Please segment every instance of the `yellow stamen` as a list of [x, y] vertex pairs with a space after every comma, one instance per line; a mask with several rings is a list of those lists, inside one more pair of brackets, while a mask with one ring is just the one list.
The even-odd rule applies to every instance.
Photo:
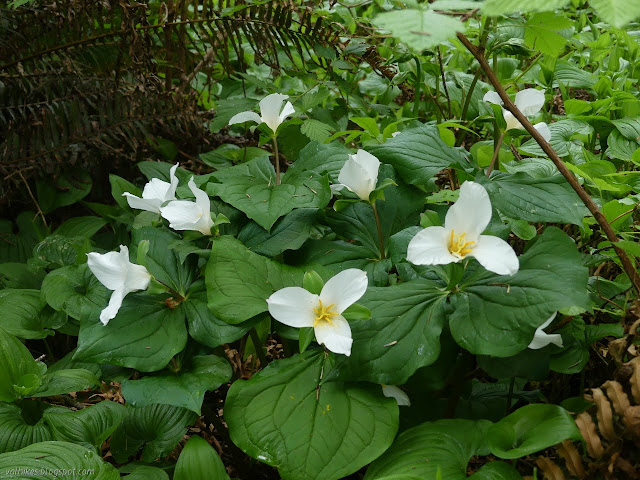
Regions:
[[465, 242], [466, 231], [460, 235], [455, 234], [454, 230], [451, 231], [448, 248], [449, 252], [455, 257], [461, 259], [473, 251], [474, 246], [476, 242], [474, 241]]
[[327, 322], [331, 325], [333, 325], [331, 318], [330, 317], [340, 315], [336, 312], [332, 311], [332, 309], [336, 304], [332, 304], [326, 307], [322, 305], [322, 301], [320, 299], [318, 308], [313, 309], [316, 315], [313, 326], [316, 327], [320, 323]]

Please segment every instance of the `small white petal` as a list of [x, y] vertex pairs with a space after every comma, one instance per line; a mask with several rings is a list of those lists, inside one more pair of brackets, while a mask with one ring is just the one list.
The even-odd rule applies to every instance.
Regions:
[[541, 110], [545, 102], [545, 98], [544, 91], [530, 88], [517, 92], [515, 99], [515, 106], [526, 116], [530, 116], [535, 114]]
[[127, 270], [126, 279], [124, 285], [125, 295], [130, 292], [147, 289], [151, 280], [151, 276], [145, 266], [134, 264], [129, 262], [127, 265]]
[[410, 406], [411, 404], [410, 400], [408, 396], [404, 391], [397, 387], [392, 385], [384, 385], [383, 383], [382, 388], [383, 394], [385, 397], [397, 399], [396, 400], [399, 406]]
[[101, 254], [93, 252], [87, 253], [87, 264], [90, 270], [105, 287], [111, 290], [116, 290], [124, 288], [125, 278], [128, 260], [128, 249], [125, 245], [120, 245], [120, 252], [109, 252], [105, 254]]
[[164, 201], [170, 201], [176, 199], [175, 194], [179, 181], [176, 176], [176, 172], [179, 165], [179, 163], [177, 163], [171, 167], [170, 172], [170, 187], [167, 192], [165, 196]]
[[506, 123], [506, 128], [507, 130], [516, 129], [525, 129], [522, 125], [511, 112], [508, 111], [503, 109], [503, 116]]
[[544, 347], [551, 343], [552, 343], [559, 347], [563, 347], [562, 338], [560, 334], [548, 334], [544, 332], [544, 329], [552, 323], [556, 316], [557, 312], [554, 312], [544, 323], [537, 328], [535, 332], [534, 337], [531, 342], [528, 346], [528, 348], [533, 349], [539, 349]]
[[543, 324], [538, 327], [539, 330], [543, 330], [553, 322], [557, 315], [557, 312], [554, 312]]
[[318, 343], [324, 345], [329, 350], [335, 353], [342, 354], [349, 356], [351, 352], [351, 348], [353, 341], [349, 324], [345, 318], [340, 315], [331, 317], [331, 324], [328, 322], [321, 322], [313, 329]]
[[152, 178], [145, 186], [143, 190], [142, 199], [156, 199], [162, 202], [166, 199], [169, 193], [171, 188], [171, 184], [157, 178]]
[[489, 223], [492, 215], [491, 204], [488, 193], [482, 185], [474, 182], [466, 181], [461, 185], [459, 199], [448, 209], [445, 219], [445, 228], [447, 232], [454, 231], [457, 236], [466, 232], [465, 241], [475, 241], [485, 229]]
[[267, 124], [268, 127], [275, 133], [278, 127], [282, 122], [280, 118], [280, 112], [284, 101], [289, 98], [288, 95], [279, 94], [278, 92], [267, 96], [263, 99], [260, 102], [261, 121]]
[[483, 97], [483, 101], [494, 104], [499, 105], [503, 105], [503, 102], [498, 93], [494, 91], [488, 91]]
[[332, 195], [340, 191], [347, 186], [343, 184], [333, 184], [329, 186], [331, 187], [330, 188]]
[[[355, 160], [356, 155], [349, 155], [349, 157], [340, 171], [338, 177], [338, 181], [364, 201], [368, 201], [370, 193], [374, 190], [377, 182], [377, 167], [376, 169], [375, 176], [371, 176], [372, 166], [370, 165], [365, 166], [361, 163]], [[376, 160], [375, 157], [371, 156]]]
[[213, 221], [211, 218], [211, 206], [209, 197], [206, 192], [198, 188], [195, 184], [193, 177], [188, 181], [188, 185], [196, 199], [196, 203], [201, 215], [196, 223], [194, 230], [196, 230], [206, 235], [211, 235], [211, 229], [214, 225]]
[[451, 255], [448, 249], [448, 242], [449, 240], [446, 229], [437, 225], [432, 227], [428, 227], [421, 231], [412, 238], [408, 245], [407, 260], [416, 265], [440, 265], [458, 262], [459, 259]]
[[280, 123], [283, 123], [286, 119], [286, 118], [296, 112], [293, 106], [290, 102], [287, 102], [282, 110], [282, 111], [279, 116]]
[[195, 202], [180, 200], [170, 202], [170, 203], [164, 207], [160, 207], [161, 215], [170, 222], [170, 227], [175, 230], [196, 230], [196, 226], [202, 217], [202, 213]]
[[342, 271], [328, 280], [322, 289], [319, 297], [325, 307], [333, 305], [332, 311], [342, 314], [346, 309], [361, 298], [367, 290], [368, 284], [367, 273], [361, 270], [352, 268]]
[[106, 326], [111, 319], [115, 318], [122, 304], [124, 298], [127, 292], [125, 292], [122, 290], [115, 290], [111, 295], [109, 303], [107, 307], [101, 311], [100, 318], [101, 323]]
[[545, 122], [542, 122], [535, 124], [534, 127], [541, 135], [543, 137], [545, 141], [550, 142], [552, 134], [548, 126]]
[[377, 182], [377, 180], [379, 169], [381, 163], [378, 158], [366, 151], [361, 149], [359, 149], [356, 154], [351, 156], [355, 162], [361, 166], [366, 172], [367, 178], [371, 179], [374, 189]]
[[519, 270], [519, 261], [515, 252], [509, 244], [500, 238], [493, 236], [481, 235], [477, 244], [469, 255], [475, 257], [484, 268], [500, 275], [514, 275]]
[[229, 125], [237, 124], [242, 123], [249, 121], [255, 122], [259, 124], [262, 123], [262, 120], [258, 114], [254, 112], [250, 111], [247, 111], [236, 114], [229, 120]]
[[401, 134], [403, 132], [399, 131], [394, 132], [392, 133], [392, 137], [394, 137], [394, 138]]
[[136, 209], [148, 211], [156, 213], [160, 213], [160, 207], [163, 202], [158, 199], [146, 199], [140, 198], [128, 192], [126, 192], [122, 194], [125, 196], [130, 207]]
[[297, 328], [308, 327], [312, 327], [316, 316], [314, 311], [319, 305], [319, 297], [300, 287], [286, 287], [275, 292], [267, 299], [268, 309], [272, 317], [282, 323]]

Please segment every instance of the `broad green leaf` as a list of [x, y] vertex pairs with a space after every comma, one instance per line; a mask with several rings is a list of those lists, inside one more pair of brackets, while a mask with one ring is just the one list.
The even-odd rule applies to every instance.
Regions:
[[89, 362], [105, 363], [132, 368], [147, 372], [159, 370], [165, 367], [171, 358], [183, 349], [187, 340], [187, 331], [182, 310], [170, 308], [165, 302], [165, 296], [152, 296], [141, 294], [129, 294], [125, 299], [117, 315], [105, 327], [95, 315], [82, 317], [77, 349], [74, 359]]
[[100, 456], [92, 450], [82, 446], [67, 442], [55, 441], [46, 441], [28, 446], [18, 451], [0, 454], [0, 479], [18, 479], [30, 480], [42, 479], [53, 480], [60, 477], [51, 473], [42, 475], [38, 473], [34, 475], [19, 475], [11, 472], [30, 470], [37, 472], [48, 471], [62, 471], [69, 473], [63, 478], [70, 480], [119, 480], [120, 476], [117, 470], [111, 464], [104, 462]]
[[524, 39], [527, 46], [540, 51], [545, 54], [557, 57], [563, 51], [567, 41], [565, 37], [557, 33], [558, 31], [569, 28], [573, 25], [572, 21], [565, 17], [552, 12], [545, 12], [532, 15], [525, 24], [525, 30]]
[[503, 357], [513, 355], [525, 349], [533, 337], [534, 330], [554, 312], [562, 308], [573, 306], [589, 309], [587, 289], [588, 271], [582, 264], [582, 260], [574, 242], [558, 228], [549, 226], [525, 254], [519, 257], [520, 269], [514, 276], [499, 276], [489, 272], [477, 274], [462, 282], [459, 292], [454, 293], [450, 299], [454, 310], [449, 319], [450, 330], [459, 345], [473, 353]]
[[234, 238], [226, 236], [214, 239], [211, 256], [206, 268], [205, 279], [209, 303], [209, 307], [216, 316], [231, 324], [238, 324], [268, 310], [266, 300], [275, 291], [288, 286], [301, 286], [304, 272], [300, 269], [284, 265], [249, 251], [244, 245]]
[[69, 265], [81, 264], [86, 262], [86, 254], [92, 250], [91, 244], [88, 238], [79, 236], [69, 237], [54, 234], [46, 237], [43, 241], [34, 246], [33, 257], [30, 261], [30, 265], [39, 267], [45, 269], [54, 269]]
[[131, 456], [137, 454], [142, 447], [141, 459], [146, 462], [152, 462], [158, 457], [162, 457], [168, 455], [183, 437], [187, 429], [197, 418], [196, 414], [186, 409], [174, 406], [153, 404], [139, 408], [130, 408], [128, 415], [120, 424], [115, 431], [110, 441], [111, 448], [114, 458], [120, 463], [126, 462]]
[[511, 218], [532, 222], [568, 223], [582, 226], [582, 220], [589, 212], [573, 189], [562, 175], [556, 175], [545, 178], [533, 178], [525, 173], [507, 174], [499, 172], [488, 179], [483, 175], [476, 179], [489, 191], [493, 206], [505, 215]]
[[39, 270], [33, 271], [26, 263], [7, 262], [0, 264], [0, 288], [11, 289], [40, 289], [42, 282], [46, 272]]
[[45, 278], [42, 285], [42, 295], [49, 305], [56, 311], [63, 311], [71, 317], [79, 320], [84, 312], [88, 314], [93, 313], [97, 321], [100, 311], [107, 305], [111, 292], [105, 288], [91, 272], [86, 264], [78, 266], [67, 266], [51, 271]]
[[26, 262], [32, 255], [33, 247], [46, 235], [44, 226], [36, 213], [26, 211], [20, 213], [16, 219], [18, 233], [15, 233], [15, 228], [12, 222], [8, 220], [0, 220], [0, 237], [3, 239], [0, 242], [0, 263], [13, 262]]
[[[42, 417], [43, 410], [51, 407], [40, 402], [26, 401], [19, 406], [12, 404], [0, 403], [0, 454], [15, 451], [35, 443], [52, 440], [53, 438], [51, 430]], [[57, 407], [52, 407], [57, 410]]]
[[178, 406], [191, 410], [199, 414], [206, 391], [213, 391], [231, 378], [232, 370], [227, 360], [214, 355], [194, 356], [177, 373], [170, 372], [149, 376], [136, 380], [126, 380], [122, 382], [122, 393], [127, 403], [135, 407], [139, 407], [156, 403]]
[[[249, 98], [237, 97], [236, 98], [226, 99], [218, 101], [216, 105], [216, 114], [214, 119], [210, 122], [209, 127], [212, 132], [216, 132], [228, 125], [229, 120], [235, 115], [240, 112], [257, 110], [258, 102], [259, 100]], [[253, 124], [249, 123], [247, 125], [251, 126]], [[240, 128], [237, 125], [236, 128]]]
[[389, 287], [370, 287], [365, 295], [359, 302], [372, 312], [372, 319], [351, 322], [353, 341], [351, 357], [340, 357], [332, 374], [346, 380], [366, 380], [376, 383], [396, 385], [402, 384], [420, 367], [432, 364], [437, 359], [440, 352], [440, 336], [445, 320], [443, 307], [447, 292], [443, 290], [442, 285], [434, 281], [426, 280], [417, 280]]
[[533, 404], [522, 407], [488, 428], [486, 435], [487, 443], [492, 453], [500, 458], [509, 459], [520, 458], [543, 450], [567, 439], [576, 440], [583, 439], [574, 420], [569, 413], [560, 406], [549, 404]]
[[63, 369], [52, 372], [46, 372], [41, 379], [41, 384], [38, 389], [31, 393], [30, 396], [37, 397], [45, 397], [70, 393], [81, 391], [100, 384], [99, 380], [93, 372], [80, 368], [74, 368], [72, 369]]
[[179, 457], [175, 468], [173, 480], [229, 480], [229, 477], [221, 460], [214, 448], [205, 440], [201, 436], [194, 435], [189, 440], [184, 447]]
[[441, 139], [438, 129], [434, 126], [424, 125], [419, 127], [406, 130], [396, 137], [388, 139], [384, 144], [367, 146], [367, 150], [378, 158], [381, 162], [391, 164], [406, 183], [413, 185], [424, 186], [439, 172], [445, 168], [458, 163], [466, 163], [460, 149], [450, 147]]
[[[128, 480], [169, 480], [169, 477], [165, 471], [159, 468], [143, 465], [134, 468], [128, 476], [127, 474], [124, 478]], [[120, 470], [122, 471], [122, 466]]]
[[274, 257], [280, 254], [286, 250], [295, 250], [301, 247], [304, 242], [309, 238], [314, 222], [317, 210], [302, 208], [293, 211], [277, 221], [270, 233], [254, 222], [250, 222], [242, 228], [237, 238], [248, 248], [252, 251], [265, 256]]
[[56, 440], [65, 441], [80, 445], [99, 453], [102, 445], [125, 417], [127, 413], [126, 407], [116, 402], [104, 400], [98, 403], [76, 411], [61, 409], [49, 409], [44, 412], [43, 417], [51, 429], [53, 436]]
[[507, 463], [496, 461], [485, 464], [475, 473], [469, 477], [469, 480], [521, 480], [523, 478], [515, 467]]
[[634, 0], [590, 0], [589, 4], [601, 19], [615, 27], [620, 28], [640, 17], [640, 4]]
[[83, 216], [81, 217], [73, 217], [67, 220], [54, 231], [54, 234], [69, 237], [73, 237], [80, 236], [90, 238], [109, 222], [101, 217], [87, 216]]
[[10, 334], [23, 339], [40, 339], [55, 334], [52, 330], [46, 329], [47, 325], [42, 321], [47, 319], [41, 315], [44, 304], [39, 290], [25, 289], [5, 289], [0, 291], [0, 327]]
[[384, 397], [379, 386], [362, 384], [346, 384], [339, 382], [320, 383], [324, 371], [329, 369], [323, 350], [314, 350], [286, 359], [276, 361], [247, 381], [237, 380], [229, 390], [225, 406], [225, 417], [233, 442], [250, 456], [277, 467], [283, 480], [337, 480], [355, 472], [379, 456], [392, 442], [398, 426], [398, 408], [395, 400]]
[[37, 388], [40, 384], [41, 370], [37, 362], [34, 360], [29, 351], [18, 339], [11, 335], [0, 329], [0, 401], [11, 402], [19, 398], [26, 396]]
[[593, 89], [598, 79], [598, 76], [585, 69], [581, 69], [579, 66], [564, 59], [559, 59], [556, 64], [554, 72], [554, 81], [552, 87], [558, 88], [560, 84], [566, 87]]
[[528, 13], [549, 11], [553, 11], [563, 7], [571, 1], [569, 0], [537, 0], [533, 2], [529, 0], [486, 0], [481, 5], [482, 13], [491, 16], [498, 16], [511, 13]]
[[303, 177], [310, 171], [320, 174], [328, 173], [332, 183], [337, 183], [337, 179], [339, 172], [348, 158], [350, 152], [342, 144], [335, 142], [327, 144], [320, 144], [317, 142], [311, 142], [301, 150], [297, 159], [288, 169], [285, 175], [289, 181]]
[[311, 172], [304, 176], [283, 176], [281, 185], [276, 185], [275, 171], [267, 158], [262, 157], [240, 165], [215, 172], [214, 176], [220, 183], [208, 183], [207, 192], [220, 198], [240, 210], [269, 232], [277, 219], [287, 214], [296, 208], [323, 208], [328, 204], [331, 195], [327, 181], [318, 174]]
[[375, 25], [391, 32], [393, 36], [411, 48], [419, 52], [423, 50], [435, 47], [456, 36], [456, 33], [464, 30], [464, 25], [458, 20], [452, 17], [443, 15], [424, 9], [407, 8], [402, 10], [394, 10], [378, 14], [373, 20]]
[[466, 480], [467, 465], [472, 456], [487, 455], [489, 451], [485, 443], [485, 434], [492, 422], [485, 420], [476, 421], [457, 419], [423, 423], [401, 433], [387, 451], [370, 465], [365, 476], [365, 480], [381, 480], [391, 475], [414, 475], [424, 480], [436, 480], [439, 471], [442, 479], [451, 480]]
[[114, 199], [121, 208], [129, 212], [135, 212], [128, 204], [127, 197], [122, 195], [127, 192], [139, 197], [142, 197], [142, 190], [127, 180], [114, 174], [110, 174], [109, 179], [111, 186], [111, 192]]
[[[550, 144], [559, 156], [563, 157], [571, 155], [582, 155], [584, 140], [593, 133], [593, 128], [588, 123], [570, 118], [549, 124], [549, 128], [551, 132], [551, 137]], [[545, 157], [546, 155], [534, 139], [530, 139], [521, 146], [519, 149], [528, 154], [541, 157]]]
[[44, 214], [47, 214], [61, 207], [73, 204], [85, 197], [91, 191], [92, 183], [91, 177], [87, 171], [81, 168], [74, 168], [59, 176], [55, 177], [48, 176], [36, 181], [38, 202]]

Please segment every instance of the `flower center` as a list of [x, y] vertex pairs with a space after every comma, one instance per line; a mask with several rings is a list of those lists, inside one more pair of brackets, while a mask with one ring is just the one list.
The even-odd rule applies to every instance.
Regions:
[[463, 258], [470, 253], [471, 253], [476, 242], [474, 241], [465, 241], [466, 232], [459, 235], [455, 234], [454, 230], [451, 230], [448, 248], [449, 252], [455, 257], [459, 259]]
[[313, 309], [316, 315], [313, 326], [316, 327], [320, 323], [327, 322], [331, 325], [333, 325], [331, 318], [330, 317], [340, 315], [336, 312], [332, 311], [332, 309], [336, 304], [332, 304], [327, 306], [323, 306], [322, 302], [320, 299], [318, 307]]

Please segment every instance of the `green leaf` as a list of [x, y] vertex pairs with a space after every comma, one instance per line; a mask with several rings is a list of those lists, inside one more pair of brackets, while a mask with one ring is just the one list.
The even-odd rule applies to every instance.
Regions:
[[91, 272], [86, 264], [78, 266], [67, 266], [51, 271], [44, 279], [41, 292], [48, 304], [56, 311], [63, 311], [74, 319], [80, 319], [83, 313], [94, 314], [97, 319], [101, 310], [107, 305], [111, 292], [105, 288]]
[[29, 351], [18, 339], [11, 335], [0, 329], [0, 401], [11, 402], [17, 399], [25, 396], [36, 389], [40, 384], [41, 370], [37, 362], [34, 360]]
[[549, 404], [533, 404], [522, 407], [493, 425], [487, 430], [486, 437], [488, 445], [492, 453], [500, 458], [509, 459], [520, 458], [543, 450], [567, 439], [576, 440], [583, 439], [574, 420], [568, 412], [561, 407]]
[[535, 226], [531, 225], [525, 220], [510, 220], [509, 224], [512, 233], [514, 233], [518, 237], [524, 240], [530, 240], [536, 236], [537, 230]]
[[71, 480], [119, 480], [120, 476], [116, 469], [110, 464], [103, 461], [100, 456], [93, 451], [82, 446], [66, 442], [54, 441], [47, 441], [28, 446], [20, 450], [0, 455], [0, 464], [1, 478], [20, 478], [24, 479], [45, 478], [56, 478], [49, 474], [34, 476], [26, 476], [14, 472], [29, 470], [39, 472], [46, 471], [50, 472], [57, 471], [63, 471], [69, 473], [64, 478]]
[[316, 142], [311, 142], [301, 150], [297, 159], [287, 170], [286, 175], [289, 180], [302, 178], [310, 171], [320, 174], [328, 173], [333, 183], [336, 183], [339, 172], [348, 158], [349, 152], [342, 144], [334, 142], [327, 144], [320, 144]]
[[105, 363], [132, 368], [147, 372], [159, 370], [165, 367], [171, 358], [183, 349], [187, 340], [187, 331], [182, 310], [169, 308], [165, 302], [165, 296], [152, 296], [141, 294], [129, 294], [125, 299], [117, 315], [106, 326], [101, 323], [96, 315], [82, 317], [77, 350], [74, 359], [90, 362]]
[[428, 280], [419, 280], [388, 287], [370, 287], [360, 302], [372, 312], [372, 319], [351, 322], [353, 342], [351, 357], [340, 357], [333, 373], [343, 380], [365, 380], [380, 384], [401, 385], [420, 367], [432, 364], [437, 359], [440, 352], [440, 338], [445, 319], [443, 307], [446, 294], [439, 283]]
[[93, 372], [79, 368], [63, 369], [52, 372], [48, 372], [43, 375], [41, 380], [41, 384], [38, 389], [30, 393], [30, 396], [37, 397], [45, 397], [70, 393], [81, 391], [100, 384], [99, 380]]
[[273, 228], [268, 232], [253, 221], [244, 226], [239, 233], [237, 238], [251, 250], [259, 254], [271, 257], [274, 257], [282, 253], [286, 250], [295, 250], [301, 247], [304, 242], [310, 237], [317, 211], [316, 209], [299, 208], [293, 211], [277, 221]]
[[482, 272], [462, 282], [459, 291], [451, 296], [451, 303], [454, 309], [449, 318], [451, 333], [459, 345], [473, 353], [503, 357], [513, 355], [525, 349], [533, 337], [534, 330], [554, 312], [562, 308], [573, 306], [589, 309], [587, 289], [588, 271], [582, 264], [582, 260], [574, 242], [558, 228], [548, 227], [527, 252], [519, 258], [521, 269], [513, 276], [501, 276], [486, 272]]
[[225, 406], [225, 417], [233, 442], [250, 456], [277, 467], [283, 480], [337, 480], [359, 470], [381, 454], [392, 442], [398, 426], [398, 408], [395, 400], [384, 397], [379, 386], [336, 382], [319, 383], [324, 369], [328, 369], [323, 350], [313, 350], [287, 359], [275, 361], [247, 381], [237, 380], [229, 390]]
[[88, 238], [84, 237], [67, 237], [54, 234], [46, 237], [43, 241], [36, 245], [33, 252], [34, 258], [30, 261], [30, 265], [39, 267], [45, 269], [55, 269], [63, 266], [81, 264], [86, 262], [86, 254], [92, 250], [91, 244]]
[[42, 282], [46, 272], [39, 270], [34, 271], [25, 263], [7, 262], [0, 264], [0, 288], [13, 289], [40, 289]]
[[303, 270], [281, 264], [249, 251], [244, 245], [232, 237], [224, 236], [213, 240], [212, 251], [205, 273], [205, 278], [209, 303], [209, 307], [216, 316], [231, 324], [238, 324], [268, 310], [266, 300], [275, 291], [288, 286], [302, 286]]
[[391, 164], [406, 183], [413, 185], [424, 186], [441, 170], [459, 162], [466, 163], [460, 149], [450, 147], [443, 142], [436, 126], [423, 125], [419, 127], [406, 130], [400, 135], [389, 139], [382, 145], [375, 145], [367, 146], [367, 150], [378, 158], [381, 162]]
[[467, 480], [467, 464], [472, 457], [478, 455], [487, 455], [489, 451], [485, 443], [485, 434], [492, 422], [485, 420], [476, 421], [457, 419], [423, 423], [401, 433], [387, 451], [370, 465], [365, 476], [365, 480], [380, 480], [392, 475], [414, 475], [425, 480], [436, 480], [439, 471], [442, 479], [451, 480]]
[[133, 212], [133, 210], [129, 207], [127, 199], [123, 194], [127, 192], [139, 197], [142, 197], [142, 191], [136, 186], [123, 178], [113, 174], [109, 174], [109, 179], [111, 186], [111, 192], [114, 199], [121, 208], [129, 212]]
[[537, 0], [534, 2], [527, 0], [487, 0], [482, 3], [481, 7], [482, 13], [491, 16], [498, 16], [511, 13], [528, 13], [550, 11], [554, 11], [563, 7], [571, 1], [569, 0]]
[[456, 35], [456, 33], [464, 30], [464, 25], [458, 20], [449, 16], [441, 15], [429, 10], [408, 8], [401, 10], [395, 10], [379, 14], [373, 19], [375, 25], [390, 31], [394, 36], [411, 48], [419, 52], [423, 50], [435, 47], [445, 42]]
[[544, 178], [534, 178], [524, 173], [509, 174], [498, 172], [489, 180], [483, 175], [476, 178], [490, 193], [492, 205], [508, 217], [529, 222], [571, 223], [581, 226], [582, 220], [589, 212], [573, 189], [562, 175], [556, 175]]
[[[128, 480], [169, 480], [169, 477], [165, 471], [160, 468], [143, 465], [134, 468], [128, 476], [122, 477]], [[123, 466], [119, 469], [123, 472]]]
[[118, 403], [106, 400], [76, 411], [54, 408], [48, 409], [44, 412], [43, 417], [51, 428], [55, 440], [65, 441], [80, 445], [99, 453], [102, 445], [127, 415], [126, 407]]
[[122, 393], [127, 403], [135, 407], [150, 405], [154, 403], [172, 405], [189, 409], [199, 414], [204, 397], [206, 391], [213, 391], [231, 378], [232, 370], [227, 360], [214, 355], [191, 357], [188, 365], [176, 373], [171, 372], [159, 374], [154, 376], [147, 376], [137, 380], [126, 380], [122, 382]]
[[85, 197], [91, 191], [92, 183], [91, 176], [83, 169], [74, 168], [60, 176], [54, 177], [48, 176], [37, 181], [37, 192], [38, 202], [44, 214], [47, 214], [61, 207], [73, 204]]
[[25, 289], [5, 289], [0, 291], [0, 323], [0, 327], [10, 334], [20, 338], [29, 339], [40, 339], [55, 334], [52, 330], [46, 329], [47, 325], [42, 321], [47, 319], [41, 314], [44, 304], [39, 290]]
[[32, 255], [33, 248], [46, 234], [45, 228], [38, 216], [33, 212], [24, 211], [20, 213], [16, 220], [17, 227], [19, 231], [15, 234], [15, 229], [13, 223], [8, 220], [0, 220], [0, 235], [3, 239], [0, 243], [0, 263], [13, 262], [26, 262]]
[[217, 101], [215, 118], [210, 122], [209, 127], [212, 132], [216, 132], [228, 125], [229, 120], [236, 114], [241, 112], [254, 110], [258, 104], [258, 100], [241, 97]]
[[262, 157], [237, 166], [228, 168], [214, 173], [214, 177], [221, 183], [208, 183], [207, 192], [220, 198], [240, 210], [266, 230], [270, 231], [277, 219], [297, 208], [322, 208], [327, 205], [331, 197], [327, 180], [312, 172], [303, 177], [283, 175], [281, 185], [276, 185], [275, 171], [267, 158]]
[[99, 217], [89, 216], [83, 216], [81, 217], [74, 217], [67, 220], [54, 231], [53, 233], [61, 236], [72, 237], [80, 236], [90, 238], [98, 232], [103, 227], [108, 223], [105, 219]]
[[163, 457], [169, 454], [182, 438], [188, 428], [197, 418], [196, 414], [186, 409], [168, 405], [159, 405], [155, 404], [137, 408], [130, 408], [128, 416], [123, 420], [115, 431], [110, 442], [112, 452], [115, 460], [120, 463], [126, 462], [131, 456], [136, 454], [142, 448], [141, 459], [145, 462], [152, 462], [158, 457]]
[[174, 473], [173, 480], [229, 480], [226, 470], [220, 458], [214, 448], [205, 440], [201, 436], [194, 435], [189, 440], [184, 447], [177, 462]]
[[[20, 405], [0, 403], [0, 454], [15, 451], [35, 443], [52, 440], [53, 436], [51, 430], [42, 417], [42, 411], [51, 407], [39, 402], [27, 401]], [[58, 410], [57, 406], [52, 408]]]
[[[564, 157], [571, 155], [574, 156], [583, 156], [582, 151], [584, 144], [584, 140], [593, 133], [593, 128], [588, 123], [570, 118], [549, 124], [549, 128], [551, 132], [551, 137], [550, 144], [559, 156]], [[533, 138], [521, 145], [520, 150], [528, 154], [543, 157], [547, 157], [544, 152]]]
[[301, 128], [301, 133], [305, 135], [312, 141], [324, 142], [329, 138], [334, 131], [332, 127], [321, 121], [310, 118], [303, 121]]
[[537, 49], [543, 53], [556, 57], [563, 51], [567, 42], [566, 38], [556, 32], [571, 27], [574, 23], [564, 16], [551, 12], [533, 14], [526, 22], [525, 27], [524, 39], [527, 46], [533, 49]]
[[634, 0], [590, 0], [589, 4], [601, 19], [617, 28], [621, 28], [640, 17], [640, 4]]

